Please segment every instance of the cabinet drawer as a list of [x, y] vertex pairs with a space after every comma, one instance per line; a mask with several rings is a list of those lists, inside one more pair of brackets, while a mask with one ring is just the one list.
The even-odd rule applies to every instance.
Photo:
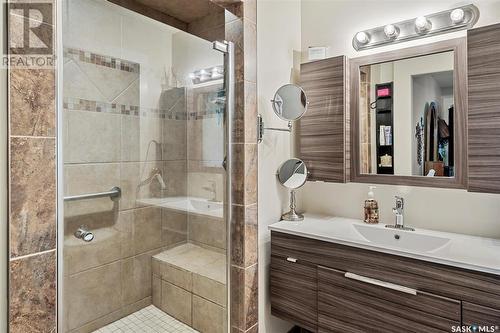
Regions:
[[302, 264], [299, 261], [295, 262], [291, 262], [284, 258], [271, 257], [270, 276], [270, 288], [271, 310], [272, 314], [280, 318], [287, 320], [313, 332], [317, 332], [317, 288], [316, 267]]
[[482, 306], [474, 304], [467, 302], [462, 302], [462, 317], [463, 325], [493, 326], [500, 326], [500, 310]]
[[318, 284], [318, 331], [323, 333], [332, 332], [351, 332], [388, 333], [413, 332], [417, 333], [426, 332], [450, 332], [452, 326], [458, 326], [461, 322], [461, 302], [459, 301], [419, 291], [413, 289], [355, 275], [346, 274], [346, 272], [319, 266], [317, 270]]
[[500, 310], [500, 278], [496, 275], [471, 271], [449, 266], [372, 251], [357, 248], [273, 231], [272, 233], [271, 250], [273, 255], [280, 256], [291, 255], [305, 261], [332, 268], [398, 284], [435, 294]]

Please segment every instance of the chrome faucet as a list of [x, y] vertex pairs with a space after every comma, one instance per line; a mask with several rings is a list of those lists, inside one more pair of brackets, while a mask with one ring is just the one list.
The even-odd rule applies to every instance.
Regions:
[[212, 194], [212, 198], [208, 200], [213, 202], [217, 201], [216, 198], [216, 182], [211, 180], [208, 181], [209, 186], [204, 186], [201, 188], [211, 193]]
[[393, 209], [393, 213], [394, 213], [396, 218], [395, 223], [394, 225], [386, 225], [386, 227], [391, 228], [399, 229], [403, 230], [414, 231], [414, 229], [410, 227], [405, 227], [404, 222], [404, 198], [403, 198], [399, 196], [395, 196], [396, 201], [396, 205]]

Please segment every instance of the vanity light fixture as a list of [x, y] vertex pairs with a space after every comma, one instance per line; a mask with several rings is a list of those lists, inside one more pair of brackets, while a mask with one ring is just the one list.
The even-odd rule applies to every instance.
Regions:
[[359, 51], [363, 50], [417, 39], [471, 28], [476, 24], [479, 18], [479, 11], [477, 7], [472, 4], [467, 5], [440, 12], [418, 17], [395, 23], [388, 24], [374, 28], [361, 31], [354, 35], [352, 42], [354, 49]]
[[463, 9], [459, 8], [455, 9], [450, 13], [450, 18], [454, 25], [455, 24], [459, 24], [463, 22], [465, 17], [465, 13]]
[[193, 84], [199, 84], [222, 79], [224, 75], [224, 70], [222, 66], [215, 66], [217, 67], [213, 67], [194, 71], [188, 75], [191, 80]]
[[415, 19], [415, 27], [418, 33], [425, 33], [431, 29], [432, 27], [432, 23], [424, 16], [420, 16]]
[[370, 37], [369, 36], [366, 32], [362, 31], [360, 32], [358, 32], [355, 37], [358, 43], [362, 44], [366, 44], [370, 41]]
[[387, 38], [397, 38], [399, 34], [399, 30], [396, 26], [392, 24], [389, 24], [384, 27], [384, 32]]

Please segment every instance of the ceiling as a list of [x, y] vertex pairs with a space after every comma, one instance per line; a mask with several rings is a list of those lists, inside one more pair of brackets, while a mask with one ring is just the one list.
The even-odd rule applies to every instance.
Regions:
[[207, 0], [136, 0], [137, 3], [153, 9], [175, 18], [186, 23], [190, 23], [208, 15], [212, 6], [217, 6]]

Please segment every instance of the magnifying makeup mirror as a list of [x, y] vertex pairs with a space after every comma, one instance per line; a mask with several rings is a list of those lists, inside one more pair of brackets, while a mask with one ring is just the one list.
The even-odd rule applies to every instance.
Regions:
[[307, 168], [304, 162], [299, 159], [294, 158], [286, 161], [279, 166], [277, 173], [277, 177], [281, 185], [291, 190], [290, 193], [290, 211], [282, 215], [282, 220], [289, 221], [301, 221], [304, 219], [303, 215], [296, 212], [296, 205], [295, 190], [303, 186], [306, 182], [308, 173]]
[[280, 119], [287, 121], [294, 121], [300, 119], [307, 110], [308, 103], [307, 101], [307, 97], [304, 91], [300, 86], [292, 84], [287, 84], [280, 87], [275, 94], [272, 101], [272, 106], [275, 113]]
[[287, 132], [291, 132], [292, 128], [292, 122], [301, 118], [307, 110], [308, 105], [309, 103], [306, 95], [304, 91], [300, 86], [293, 84], [287, 84], [280, 87], [276, 92], [273, 99], [271, 100], [273, 111], [279, 118], [288, 122], [288, 128], [282, 128], [264, 127], [264, 123], [260, 114], [258, 117], [258, 143], [262, 141], [265, 130], [269, 130]]

